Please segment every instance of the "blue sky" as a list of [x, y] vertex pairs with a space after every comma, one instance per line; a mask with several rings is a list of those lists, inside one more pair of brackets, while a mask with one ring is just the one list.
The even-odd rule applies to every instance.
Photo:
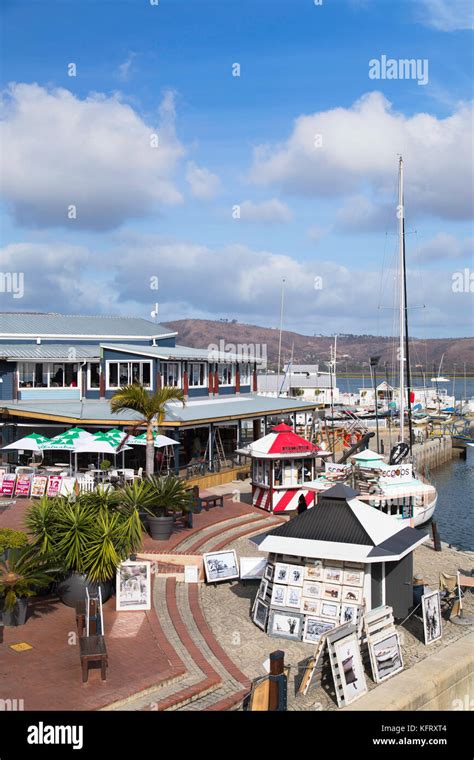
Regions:
[[[472, 294], [468, 285], [472, 267], [472, 8], [467, 0], [322, 0], [219, 0], [159, 0], [157, 7], [148, 0], [10, 0], [3, 3], [2, 124], [4, 150], [1, 272], [24, 271], [24, 297], [0, 291], [1, 309], [47, 309], [70, 312], [134, 314], [147, 317], [158, 299], [161, 319], [226, 317], [272, 326], [277, 323], [281, 281], [285, 277], [285, 326], [306, 333], [358, 332], [388, 334], [395, 329], [395, 299], [397, 154], [405, 157], [409, 299], [413, 306], [413, 333], [428, 337], [472, 334]], [[382, 58], [426, 61], [428, 79], [369, 79], [369, 61]], [[452, 292], [453, 274], [466, 271], [464, 292]], [[159, 292], [150, 289], [151, 277], [159, 277]], [[70, 63], [76, 64], [76, 76], [67, 76]], [[158, 147], [150, 147], [151, 135], [158, 135]], [[233, 76], [233, 64], [240, 64], [240, 76]], [[322, 288], [314, 288], [315, 277], [321, 277]], [[67, 217], [72, 204], [76, 218]]]

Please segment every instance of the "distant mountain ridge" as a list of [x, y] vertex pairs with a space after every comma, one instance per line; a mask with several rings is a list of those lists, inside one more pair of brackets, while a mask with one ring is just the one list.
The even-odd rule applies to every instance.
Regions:
[[[198, 348], [205, 348], [220, 341], [229, 344], [255, 344], [261, 350], [265, 346], [269, 368], [276, 368], [278, 356], [279, 330], [231, 321], [184, 319], [163, 323], [168, 327], [178, 332], [177, 343]], [[421, 372], [415, 365], [423, 365], [428, 381], [433, 373], [433, 364], [438, 368], [444, 352], [442, 374], [452, 373], [456, 363], [456, 375], [463, 375], [465, 362], [467, 374], [474, 374], [474, 336], [463, 338], [410, 339], [410, 361], [413, 372]], [[390, 366], [396, 363], [398, 339], [387, 336], [355, 335], [340, 335], [337, 341], [338, 367], [350, 371], [366, 371], [369, 357], [380, 356], [379, 367], [383, 368], [385, 361]], [[301, 364], [319, 364], [322, 370], [326, 369], [324, 362], [328, 361], [334, 338], [330, 336], [308, 336], [284, 330], [282, 334], [282, 344], [281, 357], [282, 365], [290, 359], [293, 346], [293, 362]]]

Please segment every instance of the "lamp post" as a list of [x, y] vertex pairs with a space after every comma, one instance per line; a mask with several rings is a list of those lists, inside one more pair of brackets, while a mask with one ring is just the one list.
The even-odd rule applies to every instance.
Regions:
[[380, 355], [375, 357], [370, 357], [369, 367], [370, 366], [373, 384], [374, 389], [375, 403], [376, 430], [376, 439], [377, 453], [380, 453], [379, 438], [378, 406], [377, 388], [376, 379], [376, 368], [380, 359]]

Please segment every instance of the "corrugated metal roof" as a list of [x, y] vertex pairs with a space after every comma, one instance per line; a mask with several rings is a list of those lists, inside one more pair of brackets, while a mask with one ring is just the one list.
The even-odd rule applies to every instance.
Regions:
[[[295, 411], [300, 410], [306, 410], [313, 407], [307, 403], [284, 398], [278, 399], [259, 396], [255, 394], [246, 394], [239, 396], [225, 396], [215, 399], [188, 400], [185, 407], [177, 403], [167, 403], [166, 408], [165, 427], [167, 422], [187, 424], [197, 423], [207, 420], [246, 417], [257, 417], [267, 414], [277, 414], [285, 410]], [[17, 412], [21, 411], [26, 416], [30, 413], [44, 414], [53, 417], [63, 417], [72, 418], [78, 422], [85, 419], [112, 420], [128, 419], [133, 420], [140, 417], [133, 412], [128, 411], [119, 415], [111, 414], [109, 402], [90, 399], [82, 401], [65, 401], [57, 400], [53, 401], [4, 403], [0, 401], [0, 409], [10, 409]]]
[[[79, 342], [73, 346], [65, 344], [28, 344], [24, 343], [10, 344], [0, 344], [0, 358], [5, 359], [32, 359], [40, 361], [50, 359], [59, 359], [71, 361], [78, 360], [90, 359], [94, 358], [99, 359], [100, 355], [100, 349], [98, 345], [83, 345]], [[75, 349], [75, 354], [71, 357], [71, 348]]]
[[56, 336], [81, 336], [105, 338], [114, 336], [133, 338], [176, 335], [177, 333], [163, 326], [141, 318], [131, 317], [107, 316], [69, 315], [47, 313], [1, 312], [0, 317], [0, 336]]
[[[146, 354], [162, 360], [177, 360], [177, 359], [218, 362], [227, 362], [232, 361], [245, 363], [250, 360], [229, 352], [221, 352], [178, 345], [174, 347], [156, 346], [148, 346], [128, 344], [111, 344], [103, 343], [104, 347], [121, 351], [140, 354]], [[260, 359], [255, 359], [258, 365], [262, 360]]]

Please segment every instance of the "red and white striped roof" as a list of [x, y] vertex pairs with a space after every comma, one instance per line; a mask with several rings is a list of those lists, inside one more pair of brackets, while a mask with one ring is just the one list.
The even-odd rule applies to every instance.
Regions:
[[321, 455], [328, 453], [318, 447], [295, 433], [291, 427], [283, 423], [273, 427], [272, 432], [243, 448], [239, 450], [239, 452], [255, 458], [286, 458]]

